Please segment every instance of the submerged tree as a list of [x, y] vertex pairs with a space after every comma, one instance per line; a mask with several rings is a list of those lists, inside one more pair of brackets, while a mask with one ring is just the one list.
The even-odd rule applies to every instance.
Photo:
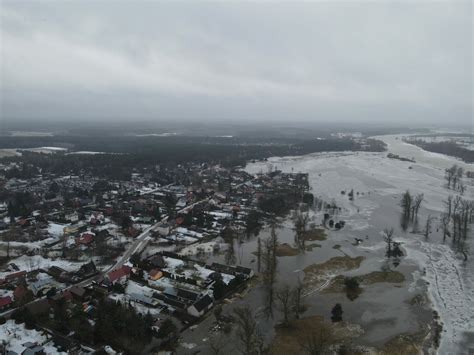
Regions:
[[293, 292], [292, 302], [293, 304], [293, 309], [295, 313], [295, 319], [299, 319], [300, 312], [302, 311], [302, 303], [301, 305], [302, 298], [303, 284], [301, 280], [302, 279], [298, 279], [298, 284], [294, 287]]
[[392, 254], [392, 247], [394, 230], [393, 227], [389, 229], [387, 228], [385, 228], [383, 232], [384, 234], [384, 239], [387, 245], [386, 250], [386, 256], [390, 257]]
[[291, 288], [287, 285], [286, 285], [282, 287], [276, 292], [277, 307], [282, 314], [283, 316], [283, 324], [285, 327], [289, 326], [289, 317], [291, 309], [292, 293]]
[[296, 243], [298, 246], [300, 250], [304, 251], [305, 249], [305, 236], [309, 219], [309, 214], [301, 211], [302, 210], [299, 210], [295, 212], [295, 214], [293, 220], [296, 233], [295, 237], [296, 241]]
[[257, 257], [257, 269], [259, 273], [261, 271], [261, 267], [262, 249], [261, 241], [260, 237], [257, 240], [257, 253], [256, 251]]
[[246, 355], [258, 354], [262, 343], [263, 343], [261, 335], [258, 328], [258, 325], [255, 319], [251, 310], [248, 306], [243, 307], [239, 307], [235, 308], [233, 312], [235, 319], [237, 327], [236, 332], [237, 339], [239, 343], [239, 348], [242, 353]]
[[431, 234], [432, 230], [432, 222], [434, 221], [435, 217], [428, 215], [427, 219], [425, 223], [424, 235], [426, 239], [428, 239], [430, 234]]
[[422, 193], [416, 195], [413, 201], [412, 210], [412, 215], [411, 217], [412, 221], [416, 219], [417, 219], [419, 210], [424, 199], [424, 194]]
[[263, 284], [265, 289], [266, 299], [266, 305], [265, 310], [267, 315], [273, 316], [274, 290], [274, 286], [276, 281], [277, 259], [276, 253], [278, 245], [278, 239], [276, 231], [276, 221], [272, 221], [271, 226], [271, 232], [269, 238], [265, 239], [264, 243], [263, 264]]

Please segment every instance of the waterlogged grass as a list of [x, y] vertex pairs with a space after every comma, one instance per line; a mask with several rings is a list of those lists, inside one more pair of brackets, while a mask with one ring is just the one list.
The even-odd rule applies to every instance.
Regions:
[[386, 343], [384, 345], [378, 354], [381, 355], [397, 355], [401, 354], [406, 355], [417, 355], [422, 353], [423, 343], [425, 339], [429, 332], [428, 329], [423, 329], [418, 332], [413, 334], [401, 334], [393, 338]]
[[293, 247], [287, 243], [282, 243], [284, 244], [279, 244], [276, 249], [276, 256], [278, 257], [295, 256], [299, 254], [299, 249]]
[[347, 256], [340, 256], [338, 257], [334, 257], [323, 263], [310, 265], [304, 269], [305, 276], [303, 281], [305, 289], [309, 293], [313, 288], [317, 288], [332, 278], [332, 276], [347, 271], [359, 268], [362, 262], [366, 258], [363, 256], [353, 257]]
[[[405, 281], [405, 276], [401, 273], [397, 271], [375, 271], [368, 274], [357, 276], [356, 278], [361, 286], [384, 282], [389, 283], [401, 283]], [[346, 292], [345, 282], [345, 276], [341, 275], [338, 275], [331, 280], [331, 283], [322, 291], [327, 293]], [[363, 292], [361, 288], [359, 293]]]
[[315, 228], [304, 233], [304, 237], [305, 241], [323, 241], [327, 239], [327, 235], [325, 230], [321, 228]]
[[[312, 316], [295, 320], [291, 320], [289, 326], [285, 327], [281, 325], [275, 326], [275, 336], [272, 344], [270, 353], [276, 355], [299, 354], [303, 354], [307, 353], [304, 348], [304, 344], [310, 339], [321, 343], [321, 353], [324, 354], [328, 352], [330, 348], [339, 344], [350, 343], [352, 339], [360, 336], [363, 332], [360, 326], [344, 322], [333, 323], [324, 320], [323, 316]], [[357, 352], [351, 352], [351, 354], [360, 354]]]

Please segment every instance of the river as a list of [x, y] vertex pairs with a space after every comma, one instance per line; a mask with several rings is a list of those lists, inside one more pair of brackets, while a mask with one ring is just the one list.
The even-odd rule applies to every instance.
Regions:
[[[309, 307], [304, 316], [321, 315], [329, 319], [331, 309], [336, 302], [342, 304], [345, 320], [362, 327], [364, 334], [354, 342], [376, 348], [400, 334], [413, 334], [431, 321], [433, 307], [439, 313], [443, 324], [443, 329], [439, 354], [462, 354], [474, 346], [474, 277], [472, 260], [465, 262], [451, 250], [449, 243], [443, 245], [440, 231], [435, 227], [428, 241], [420, 235], [402, 231], [399, 225], [400, 208], [399, 201], [402, 193], [408, 189], [414, 194], [423, 193], [425, 197], [418, 219], [424, 222], [428, 216], [439, 216], [443, 211], [443, 201], [453, 192], [444, 187], [444, 169], [456, 164], [474, 172], [474, 164], [465, 164], [454, 158], [424, 151], [417, 147], [403, 142], [400, 135], [375, 137], [387, 143], [388, 151], [383, 153], [350, 152], [313, 154], [297, 157], [272, 157], [268, 161], [248, 164], [246, 170], [251, 173], [276, 169], [286, 172], [308, 172], [311, 191], [315, 197], [329, 202], [334, 201], [341, 209], [338, 218], [346, 220], [346, 227], [339, 231], [330, 231], [327, 241], [317, 242], [322, 246], [296, 256], [278, 258], [278, 285], [290, 284], [303, 275], [303, 269], [311, 264], [323, 262], [335, 256], [365, 256], [360, 268], [345, 275], [361, 275], [387, 267], [382, 230], [391, 227], [395, 228], [395, 239], [401, 242], [405, 254], [396, 270], [404, 274], [406, 281], [396, 287], [385, 283], [371, 285], [365, 288], [363, 294], [352, 302], [344, 294], [322, 293], [318, 287], [303, 300]], [[247, 304], [255, 310], [262, 332], [270, 339], [273, 335], [273, 326], [282, 320], [277, 315], [272, 319], [264, 318], [260, 312], [263, 306], [263, 288], [257, 285], [243, 299], [223, 308], [226, 313], [237, 305]], [[205, 353], [213, 316], [205, 320], [196, 330], [184, 332], [182, 341]], [[256, 269], [254, 253], [257, 241], [255, 237], [235, 245], [237, 262]], [[279, 242], [291, 244], [295, 241], [292, 222], [288, 219], [278, 231]], [[417, 307], [409, 304], [415, 295], [428, 294], [430, 304]], [[386, 158], [388, 152], [415, 159], [415, 163]], [[234, 342], [229, 339], [223, 346], [228, 354], [237, 353]], [[341, 191], [350, 191], [352, 188], [356, 194], [354, 201], [350, 201]], [[312, 219], [317, 224], [321, 223], [322, 211], [312, 213]], [[472, 181], [467, 188], [464, 198], [473, 199]], [[207, 255], [204, 260], [223, 260], [223, 256]], [[258, 237], [265, 238], [269, 233], [268, 229], [263, 229]], [[354, 245], [355, 238], [364, 239], [361, 245]], [[190, 353], [182, 348], [180, 353]], [[340, 245], [340, 249], [335, 249], [334, 245]], [[471, 251], [474, 245], [471, 237]]]

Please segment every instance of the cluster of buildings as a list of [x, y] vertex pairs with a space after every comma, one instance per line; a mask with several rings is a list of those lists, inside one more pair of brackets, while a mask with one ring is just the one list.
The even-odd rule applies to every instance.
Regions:
[[133, 172], [128, 181], [106, 181], [87, 175], [51, 176], [36, 175], [29, 178], [8, 178], [7, 171], [19, 168], [11, 165], [0, 165], [0, 252], [5, 264], [0, 270], [0, 317], [8, 318], [19, 308], [31, 308], [30, 312], [51, 313], [56, 303], [64, 300], [80, 308], [94, 323], [94, 310], [102, 298], [132, 305], [138, 313], [153, 315], [157, 330], [165, 319], [172, 317], [183, 325], [195, 322], [213, 307], [214, 303], [225, 301], [244, 286], [254, 273], [252, 269], [216, 262], [203, 262], [193, 257], [196, 253], [218, 251], [226, 246], [222, 237], [229, 228], [235, 233], [248, 233], [248, 220], [250, 212], [259, 210], [263, 216], [268, 212], [260, 210], [260, 201], [285, 191], [304, 194], [308, 188], [307, 174], [285, 174], [277, 170], [252, 176], [242, 170], [202, 164], [190, 164], [179, 166], [173, 172], [157, 167], [145, 172]]

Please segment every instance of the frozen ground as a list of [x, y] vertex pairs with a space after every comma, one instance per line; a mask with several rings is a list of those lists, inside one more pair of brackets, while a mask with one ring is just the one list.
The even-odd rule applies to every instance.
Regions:
[[[474, 171], [474, 166], [444, 155], [424, 151], [417, 147], [403, 142], [400, 136], [382, 136], [377, 138], [387, 142], [388, 153], [356, 153], [351, 152], [314, 154], [298, 157], [276, 157], [263, 162], [248, 165], [246, 170], [251, 173], [267, 171], [272, 167], [287, 172], [300, 172], [309, 173], [310, 185], [315, 196], [328, 201], [334, 200], [342, 209], [341, 215], [354, 235], [369, 234], [384, 227], [398, 224], [397, 215], [393, 215], [397, 209], [401, 193], [408, 189], [413, 193], [423, 193], [425, 198], [420, 218], [423, 222], [429, 214], [437, 216], [444, 210], [443, 201], [454, 192], [444, 187], [444, 170], [455, 163], [469, 171]], [[428, 293], [434, 307], [438, 312], [444, 325], [439, 354], [465, 354], [468, 347], [474, 347], [472, 342], [474, 325], [474, 285], [473, 262], [464, 263], [447, 245], [440, 244], [439, 239], [433, 238], [426, 243], [421, 236], [399, 235], [397, 239], [403, 238], [404, 243], [403, 247], [407, 250], [406, 262], [417, 267], [414, 275], [415, 279], [423, 279], [428, 282]], [[415, 158], [415, 163], [386, 158], [389, 152], [408, 158]], [[470, 182], [463, 198], [472, 200], [474, 188]], [[346, 193], [352, 189], [360, 193], [350, 202]], [[363, 245], [368, 250], [381, 247], [376, 245]], [[474, 242], [470, 238], [471, 250], [474, 250]], [[342, 195], [340, 190], [345, 190], [346, 194]]]

